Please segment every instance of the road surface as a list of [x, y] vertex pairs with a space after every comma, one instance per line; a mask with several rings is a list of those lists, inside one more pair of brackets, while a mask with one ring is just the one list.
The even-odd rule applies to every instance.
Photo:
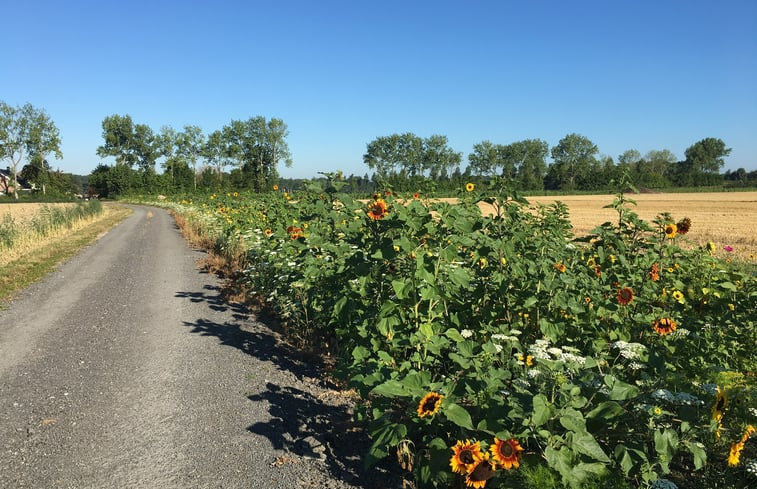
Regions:
[[42, 281], [23, 292], [0, 313], [0, 488], [342, 488], [397, 487], [386, 474], [362, 469], [360, 458], [365, 449], [365, 439], [358, 431], [349, 429], [349, 400], [320, 379], [321, 375], [244, 309], [221, 301], [218, 279], [199, 270], [196, 263], [203, 253], [188, 248], [170, 216], [163, 210], [135, 207], [132, 216]]

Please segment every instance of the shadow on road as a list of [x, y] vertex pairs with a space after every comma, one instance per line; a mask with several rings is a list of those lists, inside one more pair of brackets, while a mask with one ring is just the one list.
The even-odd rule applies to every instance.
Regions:
[[206, 285], [207, 292], [178, 292], [176, 297], [184, 297], [194, 302], [207, 302], [210, 308], [216, 310], [231, 310], [236, 321], [219, 323], [203, 319], [184, 323], [194, 333], [218, 338], [221, 344], [234, 347], [260, 360], [272, 363], [280, 370], [293, 374], [297, 380], [267, 381], [265, 391], [248, 396], [248, 400], [269, 406], [270, 421], [254, 423], [246, 429], [250, 432], [265, 436], [275, 448], [297, 456], [321, 461], [334, 479], [367, 489], [403, 486], [400, 477], [381, 467], [366, 470], [361, 460], [371, 443], [364, 431], [355, 427], [352, 422], [352, 400], [321, 377], [320, 364], [314, 364], [310, 358], [306, 362], [298, 351], [281, 341], [275, 333], [263, 325], [248, 319], [249, 311], [242, 306], [223, 302], [221, 290]]

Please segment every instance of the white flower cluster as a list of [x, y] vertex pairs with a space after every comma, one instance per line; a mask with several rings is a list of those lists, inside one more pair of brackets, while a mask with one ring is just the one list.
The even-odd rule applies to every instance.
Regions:
[[583, 367], [586, 362], [586, 358], [577, 354], [580, 352], [577, 348], [566, 346], [562, 348], [556, 347], [549, 347], [549, 340], [539, 339], [529, 348], [529, 352], [534, 358], [541, 359], [562, 361], [566, 363], [578, 365], [579, 367]]
[[679, 328], [669, 335], [670, 338], [683, 338], [691, 335], [690, 331], [684, 328]]
[[757, 460], [748, 460], [750, 461], [746, 461], [744, 465], [747, 472], [748, 473], [754, 477], [757, 477]]
[[653, 398], [667, 401], [668, 402], [679, 405], [704, 405], [704, 401], [691, 394], [685, 392], [673, 393], [666, 389], [659, 389], [650, 394]]
[[643, 344], [637, 343], [631, 343], [620, 340], [612, 343], [611, 347], [619, 350], [619, 354], [624, 358], [630, 360], [639, 360], [641, 353], [645, 352], [646, 348]]
[[468, 329], [464, 329], [460, 331], [460, 335], [464, 338], [467, 339], [473, 336], [473, 331]]
[[506, 335], [498, 333], [493, 335], [492, 334], [491, 339], [497, 341], [506, 341], [517, 342], [518, 340], [517, 336], [507, 335]]
[[749, 406], [748, 411], [751, 416], [757, 417], [757, 408], [751, 407], [750, 408]]
[[651, 484], [650, 489], [678, 489], [678, 486], [676, 484], [669, 480], [661, 478], [656, 480]]

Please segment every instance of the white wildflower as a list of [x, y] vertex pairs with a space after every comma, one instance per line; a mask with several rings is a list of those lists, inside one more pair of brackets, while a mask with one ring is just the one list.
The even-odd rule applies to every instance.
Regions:
[[473, 331], [468, 329], [463, 329], [460, 333], [463, 338], [469, 338], [473, 336]]
[[632, 362], [628, 364], [628, 368], [629, 368], [632, 370], [641, 370], [645, 368], [646, 367], [643, 363], [637, 362]]
[[757, 460], [749, 460], [744, 463], [745, 469], [747, 472], [753, 476], [757, 477]]
[[495, 349], [497, 352], [498, 353], [502, 352], [502, 346], [498, 344], [494, 344]]

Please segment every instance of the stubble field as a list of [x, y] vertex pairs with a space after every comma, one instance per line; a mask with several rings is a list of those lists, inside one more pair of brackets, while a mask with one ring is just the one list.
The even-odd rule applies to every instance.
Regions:
[[[669, 193], [629, 195], [638, 205], [631, 207], [640, 217], [650, 223], [659, 213], [668, 212], [677, 221], [685, 217], [690, 218], [693, 224], [686, 238], [692, 245], [704, 245], [708, 242], [713, 242], [719, 254], [726, 254], [722, 247], [732, 246], [734, 256], [747, 260], [754, 259], [757, 249], [757, 192], [722, 192], [720, 193]], [[574, 235], [579, 236], [586, 235], [594, 228], [607, 221], [617, 221], [617, 212], [611, 208], [602, 208], [613, 201], [613, 195], [575, 195], [573, 196], [544, 196], [528, 197], [528, 201], [535, 206], [539, 204], [549, 205], [557, 201], [561, 201], [568, 206]], [[481, 203], [482, 210], [486, 211], [488, 204]]]

